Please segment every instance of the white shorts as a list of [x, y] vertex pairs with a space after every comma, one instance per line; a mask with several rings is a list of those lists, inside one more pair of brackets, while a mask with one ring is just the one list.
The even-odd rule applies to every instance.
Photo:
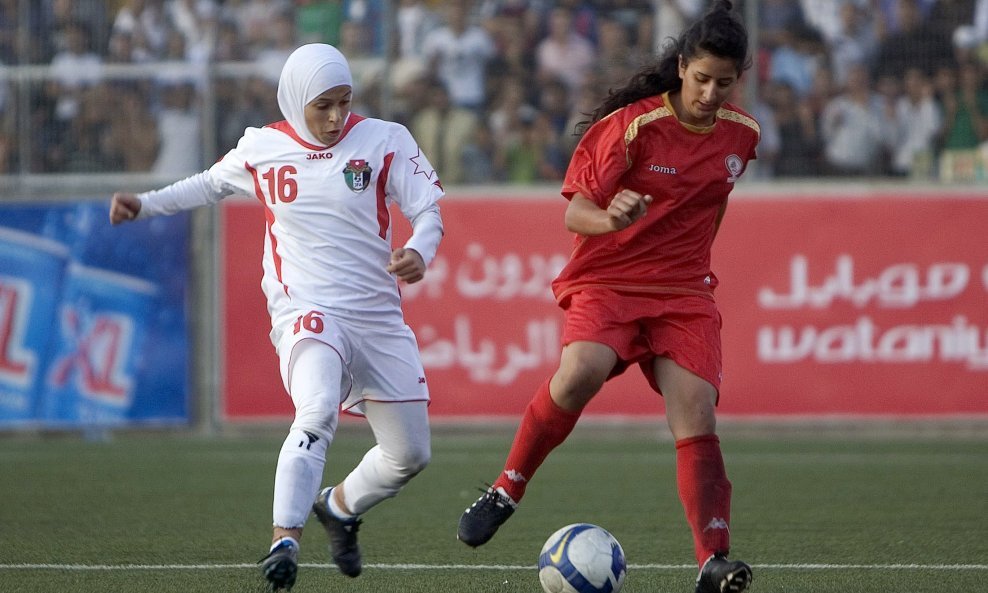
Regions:
[[283, 329], [280, 343], [277, 349], [283, 383], [288, 391], [290, 384], [288, 374], [294, 349], [301, 340], [314, 339], [329, 345], [340, 355], [348, 380], [343, 381], [344, 391], [341, 395], [341, 410], [363, 415], [362, 403], [367, 400], [385, 402], [429, 401], [429, 393], [416, 339], [408, 324], [360, 324], [350, 321], [343, 321], [324, 314], [302, 313], [296, 322]]

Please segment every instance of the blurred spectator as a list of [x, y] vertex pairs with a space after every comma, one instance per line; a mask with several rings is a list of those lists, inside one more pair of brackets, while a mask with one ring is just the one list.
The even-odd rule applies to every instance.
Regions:
[[497, 156], [497, 144], [489, 126], [485, 125], [483, 121], [479, 120], [473, 131], [472, 135], [463, 146], [461, 159], [464, 179], [469, 184], [487, 184], [501, 181], [502, 173], [496, 166]]
[[478, 118], [474, 111], [452, 104], [448, 91], [442, 81], [434, 80], [428, 86], [428, 105], [419, 111], [412, 119], [411, 132], [445, 184], [456, 184], [466, 182], [461, 155], [462, 146], [473, 138], [478, 122]]
[[977, 148], [981, 143], [988, 141], [988, 91], [983, 82], [983, 66], [975, 61], [960, 64], [957, 71], [957, 87], [954, 93], [947, 92], [942, 96], [944, 115], [944, 150], [961, 150]]
[[108, 85], [91, 85], [79, 93], [79, 111], [68, 124], [68, 131], [65, 143], [65, 158], [61, 171], [68, 173], [96, 173], [114, 169], [119, 170], [121, 163], [109, 161], [101, 150], [100, 139], [101, 132], [109, 118], [106, 111], [109, 100]]
[[[552, 135], [552, 142], [556, 143], [561, 136], [567, 133], [566, 127], [570, 117], [570, 104], [571, 90], [559, 79], [548, 79], [540, 84], [537, 100], [537, 113], [542, 116], [547, 127], [546, 132]], [[587, 84], [594, 84], [588, 80]], [[593, 86], [600, 86], [598, 83]]]
[[127, 83], [116, 83], [112, 87], [109, 104], [105, 103], [100, 108], [105, 112], [109, 111], [114, 115], [106, 120], [107, 128], [104, 133], [100, 149], [114, 165], [114, 170], [129, 172], [149, 172], [158, 153], [159, 139], [159, 125], [149, 110], [150, 98], [144, 86]]
[[151, 171], [156, 174], [179, 178], [197, 172], [203, 168], [201, 153], [202, 142], [200, 113], [198, 107], [194, 81], [165, 79], [159, 86], [161, 105], [157, 111], [156, 119], [160, 144]]
[[424, 46], [427, 36], [434, 30], [440, 27], [442, 23], [439, 17], [426, 2], [419, 0], [400, 0], [396, 14], [396, 22], [398, 42], [398, 58], [412, 58], [421, 56], [424, 52]]
[[806, 24], [817, 31], [826, 42], [830, 42], [838, 36], [842, 28], [842, 20], [841, 11], [844, 4], [853, 3], [863, 8], [867, 7], [869, 0], [800, 0]]
[[[890, 35], [895, 33], [901, 31], [903, 27], [902, 16], [897, 7], [898, 0], [872, 0], [872, 4], [871, 8], [876, 19], [885, 30], [886, 35]], [[933, 6], [942, 1], [950, 1], [948, 0], [916, 0], [915, 5], [921, 20], [927, 21]]]
[[295, 0], [295, 17], [297, 36], [300, 44], [317, 43], [325, 43], [339, 47], [341, 31], [344, 21], [343, 0]]
[[817, 118], [810, 103], [799, 100], [792, 86], [784, 81], [770, 83], [765, 91], [766, 103], [772, 108], [779, 139], [778, 152], [780, 156], [773, 165], [772, 174], [776, 177], [811, 177], [821, 174], [820, 159], [820, 140], [817, 128]]
[[972, 25], [963, 25], [956, 28], [951, 35], [953, 47], [954, 62], [959, 64], [970, 61], [981, 61], [980, 51], [982, 46]]
[[180, 32], [184, 40], [185, 49], [183, 58], [192, 64], [203, 65], [211, 61], [219, 40], [220, 33], [219, 8], [214, 0], [171, 0], [167, 6], [172, 28], [176, 31]]
[[760, 45], [772, 50], [782, 42], [786, 31], [792, 30], [806, 26], [806, 20], [799, 0], [763, 0], [759, 3], [758, 18], [758, 33]]
[[598, 54], [595, 66], [596, 79], [607, 89], [621, 87], [644, 64], [648, 56], [641, 54], [634, 42], [636, 30], [631, 29], [622, 20], [610, 15], [606, 15], [598, 19], [599, 28], [598, 33]]
[[546, 119], [541, 113], [532, 118], [518, 121], [519, 129], [510, 135], [510, 140], [502, 146], [499, 160], [505, 168], [505, 181], [514, 184], [529, 184], [544, 181], [557, 181], [562, 179], [566, 164], [566, 160], [557, 143], [555, 135]]
[[[412, 58], [398, 60], [392, 64], [390, 76], [391, 98], [391, 119], [411, 128], [411, 121], [415, 114], [428, 103], [429, 86], [435, 78], [429, 76], [428, 70], [423, 60]], [[358, 96], [367, 96], [366, 92]]]
[[235, 21], [221, 18], [217, 18], [217, 36], [216, 43], [210, 56], [212, 61], [220, 62], [229, 61], [242, 61], [247, 59], [248, 55], [247, 47], [243, 40], [239, 30], [236, 25]]
[[525, 119], [533, 119], [538, 110], [527, 101], [525, 83], [517, 79], [508, 79], [501, 85], [493, 99], [488, 119], [489, 128], [494, 136], [500, 139], [506, 138], [512, 130], [518, 129], [518, 122]]
[[39, 4], [40, 27], [43, 32], [39, 40], [43, 45], [42, 61], [48, 61], [58, 52], [66, 49], [65, 30], [71, 24], [82, 25], [89, 33], [89, 50], [97, 54], [102, 54], [106, 51], [110, 27], [106, 0], [42, 0]]
[[102, 74], [102, 58], [89, 49], [89, 32], [83, 25], [74, 23], [66, 26], [65, 35], [66, 47], [55, 54], [50, 65], [49, 93], [56, 101], [54, 116], [58, 119], [66, 122], [77, 116], [79, 112], [82, 92], [99, 82]]
[[746, 172], [746, 178], [749, 174], [753, 180], [767, 180], [775, 176], [774, 171], [780, 156], [781, 139], [774, 111], [765, 101], [759, 98], [750, 106], [746, 107], [759, 124], [760, 132], [757, 147], [757, 158], [749, 163]]
[[369, 60], [379, 60], [374, 56], [371, 41], [370, 32], [365, 24], [352, 21], [344, 21], [341, 26], [339, 43], [335, 45], [344, 52], [350, 62], [360, 65], [365, 63]]
[[390, 25], [391, 19], [385, 12], [385, 5], [384, 0], [344, 0], [344, 21], [359, 23], [365, 26], [369, 35], [372, 52], [377, 55], [385, 55], [387, 48], [384, 47], [385, 27]]
[[853, 2], [847, 1], [840, 8], [840, 26], [833, 38], [828, 40], [827, 44], [830, 60], [830, 65], [833, 71], [835, 82], [841, 86], [846, 82], [848, 69], [854, 64], [867, 64], [870, 68], [873, 64], [879, 41], [878, 34], [873, 19], [869, 18], [868, 12]]
[[263, 41], [254, 54], [254, 59], [257, 69], [270, 84], [276, 87], [283, 66], [292, 52], [297, 47], [295, 23], [289, 12], [277, 14], [264, 30], [266, 34]]
[[245, 44], [249, 50], [258, 47], [263, 47], [267, 42], [268, 35], [267, 31], [269, 26], [279, 15], [283, 15], [289, 12], [291, 8], [290, 0], [225, 0], [222, 6], [221, 19], [228, 19], [236, 23]]
[[[654, 34], [655, 20], [653, 16], [653, 0], [614, 0], [600, 4], [601, 17], [620, 23], [629, 35], [628, 43], [633, 47], [633, 52], [639, 57], [650, 58], [654, 51]], [[598, 43], [602, 32], [598, 30]], [[602, 25], [598, 24], [598, 29], [601, 29]]]
[[819, 68], [814, 74], [809, 93], [803, 100], [812, 114], [819, 121], [824, 109], [841, 90], [834, 79], [832, 70], [828, 68]]
[[893, 173], [900, 176], [913, 176], [927, 178], [932, 175], [932, 165], [937, 139], [942, 129], [943, 119], [934, 97], [933, 83], [923, 70], [917, 67], [911, 67], [904, 74], [904, 94], [897, 99], [895, 106], [895, 139], [891, 165]]
[[969, 26], [974, 34], [974, 44], [978, 43], [976, 32], [973, 28], [975, 20], [976, 5], [979, 0], [937, 0], [930, 8], [927, 19], [930, 27], [944, 37], [949, 38], [953, 36], [959, 27]]
[[127, 32], [117, 32], [112, 35], [109, 42], [105, 63], [112, 64], [125, 64], [133, 62], [134, 49], [133, 48], [133, 38], [131, 34]]
[[581, 124], [590, 120], [593, 111], [601, 104], [610, 90], [603, 87], [593, 79], [583, 85], [570, 108], [569, 116], [559, 135], [560, 149], [567, 158], [572, 155], [582, 135], [577, 133], [577, 129]]
[[925, 22], [920, 7], [919, 0], [896, 0], [894, 5], [897, 16], [898, 30], [890, 34], [880, 43], [877, 51], [874, 75], [879, 76], [886, 74], [900, 76], [909, 67], [918, 67], [928, 74], [932, 74], [942, 64], [952, 60], [950, 37], [932, 28]]
[[468, 23], [469, 1], [459, 0], [448, 4], [445, 10], [446, 24], [432, 32], [423, 46], [423, 55], [429, 65], [429, 71], [445, 85], [451, 101], [455, 106], [478, 110], [485, 105], [486, 97], [486, 70], [488, 64], [495, 54], [495, 47], [491, 38], [483, 28]]
[[146, 52], [146, 56], [140, 53], [134, 56], [134, 61], [145, 61], [159, 57], [164, 50], [167, 40], [168, 28], [163, 9], [163, 0], [125, 0], [113, 20], [112, 35], [120, 32], [130, 34], [135, 52]]
[[780, 35], [779, 45], [770, 53], [769, 80], [775, 82], [786, 82], [802, 97], [808, 96], [817, 72], [827, 66], [826, 48], [822, 37], [814, 28], [803, 26], [796, 29], [788, 30]]
[[972, 22], [979, 41], [982, 45], [988, 43], [988, 0], [974, 0], [976, 1]]
[[653, 49], [653, 53], [660, 53], [663, 46], [671, 39], [678, 39], [681, 32], [691, 23], [698, 19], [709, 6], [711, 0], [654, 0], [654, 20], [655, 24], [654, 31], [655, 36]]
[[486, 85], [490, 97], [509, 81], [528, 81], [535, 69], [535, 58], [532, 49], [537, 41], [533, 31], [529, 37], [527, 13], [520, 15], [500, 15], [489, 19], [486, 23], [490, 28], [497, 52], [488, 63]]
[[569, 7], [556, 6], [549, 12], [548, 34], [536, 47], [536, 77], [541, 80], [561, 79], [571, 91], [576, 91], [582, 84], [595, 66], [597, 57], [595, 49], [591, 42], [573, 29], [573, 12]]
[[891, 134], [892, 126], [886, 115], [886, 109], [880, 97], [873, 91], [870, 74], [864, 65], [856, 65], [849, 72], [845, 90], [827, 104], [822, 115], [821, 133], [824, 144], [824, 155], [829, 173], [837, 175], [849, 175], [856, 176], [881, 174], [884, 153], [892, 140]]
[[215, 86], [217, 104], [224, 107], [218, 111], [217, 126], [217, 139], [219, 154], [223, 154], [235, 147], [237, 142], [247, 127], [260, 127], [283, 119], [276, 98], [268, 81], [256, 76], [245, 78], [220, 79]]
[[165, 6], [166, 15], [171, 28], [182, 34], [185, 39], [187, 46], [193, 46], [201, 42], [210, 32], [207, 22], [215, 18], [219, 8], [214, 0], [168, 0]]
[[[561, 7], [567, 9], [571, 17], [572, 31], [581, 37], [590, 41], [592, 45], [596, 46], [598, 39], [597, 35], [599, 30], [598, 15], [598, 7], [603, 8], [608, 7], [611, 2], [605, 2], [589, 0], [557, 0], [549, 5], [549, 12], [547, 16], [551, 21], [551, 11], [553, 7]], [[551, 23], [546, 22], [547, 27], [551, 27]]]
[[0, 64], [14, 64], [18, 62], [18, 33], [20, 26], [19, 0], [0, 0]]

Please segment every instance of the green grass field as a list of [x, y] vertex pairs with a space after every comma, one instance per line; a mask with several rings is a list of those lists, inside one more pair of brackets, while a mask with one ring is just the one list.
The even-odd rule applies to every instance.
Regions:
[[[263, 591], [256, 563], [268, 547], [272, 477], [281, 438], [260, 430], [256, 436], [212, 438], [160, 433], [118, 435], [107, 442], [87, 442], [73, 436], [0, 438], [0, 592], [132, 592]], [[755, 567], [754, 592], [842, 593], [987, 591], [988, 570], [988, 438], [825, 438], [799, 435], [787, 437], [721, 436], [733, 488], [733, 554]], [[432, 465], [398, 496], [368, 513], [360, 533], [366, 571], [357, 579], [347, 579], [330, 567], [323, 534], [313, 520], [303, 538], [300, 574], [294, 592], [540, 593], [534, 562], [545, 537], [563, 524], [584, 521], [603, 525], [621, 541], [630, 564], [625, 593], [691, 592], [695, 575], [688, 532], [676, 494], [673, 443], [641, 429], [578, 427], [571, 438], [548, 459], [515, 516], [488, 545], [474, 551], [455, 540], [459, 513], [477, 497], [482, 482], [496, 477], [510, 442], [511, 430], [435, 430]], [[369, 431], [359, 424], [342, 427], [330, 452], [326, 482], [336, 482], [370, 445]]]

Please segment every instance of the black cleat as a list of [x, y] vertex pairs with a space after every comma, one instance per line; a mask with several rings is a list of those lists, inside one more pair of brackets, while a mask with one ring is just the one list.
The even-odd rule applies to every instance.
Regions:
[[467, 509], [463, 513], [459, 521], [457, 536], [459, 540], [472, 547], [477, 547], [484, 544], [492, 538], [500, 526], [508, 520], [515, 510], [517, 504], [507, 495], [491, 486], [485, 490], [483, 495]]
[[297, 559], [298, 547], [290, 542], [283, 540], [269, 552], [269, 554], [259, 561], [264, 576], [270, 586], [270, 591], [290, 591], [296, 580], [298, 565]]
[[331, 555], [334, 562], [343, 574], [350, 577], [356, 577], [360, 575], [362, 570], [361, 552], [357, 541], [357, 534], [361, 520], [356, 517], [344, 521], [336, 516], [329, 510], [328, 499], [332, 492], [332, 487], [321, 490], [313, 506], [313, 511], [329, 537]]
[[739, 560], [729, 561], [724, 554], [716, 554], [707, 559], [701, 569], [696, 581], [695, 593], [741, 593], [748, 589], [753, 579], [751, 566]]

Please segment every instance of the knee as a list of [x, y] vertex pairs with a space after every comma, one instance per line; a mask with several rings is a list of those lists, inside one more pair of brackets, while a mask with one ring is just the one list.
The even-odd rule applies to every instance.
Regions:
[[691, 396], [677, 394], [671, 397], [666, 393], [666, 409], [667, 423], [676, 439], [714, 433], [716, 429], [716, 421], [715, 404], [711, 398], [703, 394], [695, 394]]
[[431, 449], [427, 446], [422, 447], [410, 447], [395, 455], [388, 456], [390, 464], [395, 473], [405, 480], [410, 479], [425, 469], [431, 460]]
[[554, 401], [565, 409], [582, 409], [601, 389], [607, 378], [607, 372], [587, 366], [562, 366], [553, 377], [550, 384], [550, 390]]
[[292, 426], [293, 428], [313, 433], [330, 440], [335, 433], [339, 417], [338, 404], [330, 398], [317, 396], [307, 399], [306, 404], [301, 406], [296, 409], [295, 419]]

